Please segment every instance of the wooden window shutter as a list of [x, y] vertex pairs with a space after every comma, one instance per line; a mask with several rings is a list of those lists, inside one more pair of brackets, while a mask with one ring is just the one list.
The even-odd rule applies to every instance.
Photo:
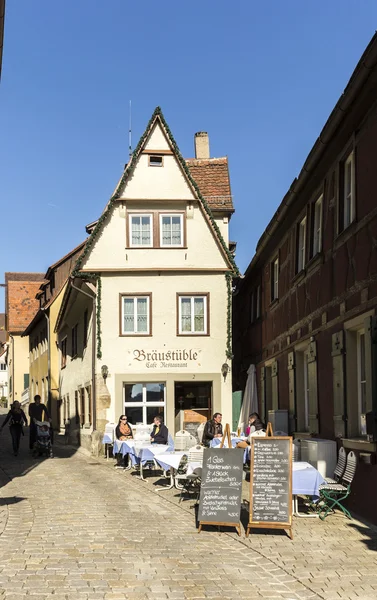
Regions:
[[345, 385], [345, 368], [344, 364], [345, 358], [344, 335], [344, 331], [342, 330], [332, 334], [332, 356], [333, 378], [333, 387], [334, 409], [333, 419], [334, 423], [334, 435], [339, 438], [347, 436], [347, 415], [346, 408]]
[[313, 434], [318, 434], [319, 432], [318, 398], [317, 375], [317, 356], [316, 341], [311, 341], [307, 353], [308, 370], [309, 404], [309, 432]]
[[266, 387], [265, 385], [266, 371], [265, 367], [261, 367], [260, 374], [260, 387], [261, 409], [261, 416], [263, 421], [265, 421], [266, 417]]
[[364, 320], [365, 340], [365, 359], [366, 381], [366, 413], [373, 411], [377, 414], [377, 317], [369, 317]]
[[276, 360], [272, 363], [271, 368], [271, 376], [272, 382], [271, 380], [272, 394], [272, 409], [274, 410], [278, 410], [279, 406], [278, 397], [278, 364]]
[[288, 353], [288, 370], [289, 392], [289, 429], [290, 433], [296, 431], [297, 427], [296, 404], [296, 387], [295, 366], [296, 368], [295, 359], [295, 354], [293, 351]]

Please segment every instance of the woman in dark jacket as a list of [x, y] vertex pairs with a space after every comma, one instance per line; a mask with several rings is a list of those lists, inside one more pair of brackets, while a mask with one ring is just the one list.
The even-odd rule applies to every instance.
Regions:
[[[115, 430], [116, 439], [123, 441], [128, 439], [132, 439], [133, 437], [132, 429], [128, 422], [127, 416], [122, 414], [119, 418], [118, 424]], [[117, 460], [116, 467], [121, 467], [123, 468], [127, 466], [129, 454], [128, 453], [123, 456], [120, 452], [116, 456]]]
[[151, 444], [168, 444], [168, 431], [167, 427], [163, 423], [163, 419], [159, 416], [154, 417], [154, 424], [153, 429], [151, 435]]
[[0, 430], [0, 432], [9, 421], [9, 427], [12, 439], [12, 441], [14, 456], [18, 455], [19, 448], [21, 435], [24, 435], [23, 430], [23, 425], [27, 426], [27, 419], [24, 412], [21, 408], [19, 401], [14, 401]]
[[249, 415], [249, 425], [246, 430], [246, 436], [248, 436], [251, 432], [252, 427], [254, 427], [254, 431], [266, 430], [266, 426], [261, 419], [258, 413], [253, 413]]

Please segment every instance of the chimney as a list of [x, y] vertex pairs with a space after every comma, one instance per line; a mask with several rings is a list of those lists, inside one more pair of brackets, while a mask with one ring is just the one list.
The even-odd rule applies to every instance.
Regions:
[[195, 147], [195, 159], [210, 159], [209, 141], [208, 132], [197, 132], [194, 139]]

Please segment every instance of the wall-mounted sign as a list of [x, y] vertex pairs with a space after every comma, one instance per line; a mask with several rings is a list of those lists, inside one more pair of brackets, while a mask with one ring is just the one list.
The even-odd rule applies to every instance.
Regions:
[[134, 349], [132, 353], [132, 357], [135, 362], [146, 366], [146, 368], [154, 369], [183, 368], [187, 368], [195, 364], [200, 367], [199, 356], [201, 351], [197, 349], [186, 350], [188, 349], [158, 350], [147, 351], [143, 349]]

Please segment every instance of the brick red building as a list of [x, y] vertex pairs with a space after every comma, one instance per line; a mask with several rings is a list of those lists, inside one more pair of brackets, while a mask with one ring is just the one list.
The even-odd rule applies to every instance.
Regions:
[[289, 429], [296, 437], [313, 436], [338, 440], [339, 444], [355, 451], [360, 459], [350, 499], [350, 507], [376, 524], [377, 469], [376, 462], [377, 438], [371, 425], [366, 432], [366, 414], [370, 413], [375, 423], [377, 411], [377, 349], [376, 344], [377, 270], [377, 40], [376, 34], [362, 56], [348, 84], [309, 154], [299, 175], [294, 181], [259, 241], [256, 251], [234, 298], [234, 389], [244, 389], [249, 363], [256, 364], [260, 409], [263, 416], [272, 408], [288, 409], [289, 413]]

